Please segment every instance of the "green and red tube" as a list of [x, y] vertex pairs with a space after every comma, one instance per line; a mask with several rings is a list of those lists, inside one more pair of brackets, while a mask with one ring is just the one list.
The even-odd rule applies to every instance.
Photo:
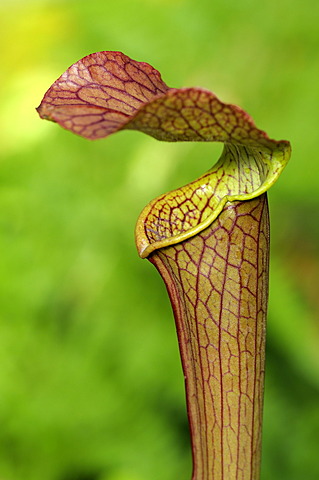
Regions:
[[273, 140], [255, 126], [251, 118], [239, 107], [221, 102], [212, 92], [201, 88], [172, 89], [164, 83], [158, 71], [146, 63], [137, 62], [119, 52], [100, 52], [85, 57], [73, 65], [50, 87], [37, 110], [41, 117], [58, 123], [63, 127], [89, 139], [99, 139], [124, 129], [138, 130], [163, 141], [215, 141], [224, 143], [224, 149], [220, 159], [208, 172], [187, 185], [158, 197], [146, 206], [139, 217], [136, 228], [136, 243], [139, 255], [154, 264], [165, 282], [174, 313], [185, 380], [193, 457], [193, 480], [258, 480], [260, 475], [261, 442], [265, 353], [265, 335], [268, 293], [269, 239], [269, 221], [267, 191], [275, 183], [290, 157], [290, 142]]

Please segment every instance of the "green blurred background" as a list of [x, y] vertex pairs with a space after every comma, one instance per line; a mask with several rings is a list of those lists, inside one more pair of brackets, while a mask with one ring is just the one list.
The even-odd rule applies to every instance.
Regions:
[[203, 86], [215, 92], [221, 99], [241, 105], [272, 138], [291, 140], [294, 157], [270, 194], [272, 247], [262, 480], [317, 480], [319, 476], [319, 217], [319, 166], [317, 148], [319, 92], [319, 4], [318, 0], [253, 2], [248, 0], [116, 0], [25, 1], [2, 0], [0, 8], [1, 68], [0, 97], [1, 147], [0, 180], [0, 303], [0, 480], [181, 480], [191, 477], [191, 460], [184, 400], [184, 389], [173, 319], [164, 286], [153, 266], [137, 257], [133, 235], [135, 222], [141, 209], [155, 196], [191, 180], [208, 169], [218, 158], [220, 145], [164, 144], [129, 130], [97, 142], [86, 141], [38, 118], [35, 109], [48, 87], [71, 64], [87, 54], [103, 50], [120, 50], [137, 60], [149, 62], [160, 71], [170, 87]]

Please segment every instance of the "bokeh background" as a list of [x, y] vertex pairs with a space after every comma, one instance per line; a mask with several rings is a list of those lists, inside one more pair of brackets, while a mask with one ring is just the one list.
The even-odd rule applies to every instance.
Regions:
[[135, 221], [142, 208], [155, 196], [185, 183], [206, 171], [218, 158], [220, 145], [165, 144], [129, 130], [96, 142], [87, 141], [38, 118], [35, 109], [48, 87], [68, 66], [89, 53], [104, 50], [120, 50], [135, 59], [151, 63], [172, 87], [203, 86], [215, 92], [223, 100], [241, 105], [271, 137], [292, 141], [293, 159], [269, 194], [272, 226], [271, 276], [267, 347], [267, 372], [265, 402], [262, 480], [314, 480], [319, 478], [319, 186], [318, 135], [319, 83], [319, 1], [253, 0], [68, 0], [0, 0], [1, 77], [0, 91], [0, 307], [0, 480], [176, 480], [190, 478], [191, 460], [184, 400], [184, 389], [173, 319], [163, 283], [150, 263], [137, 257], [133, 236]]

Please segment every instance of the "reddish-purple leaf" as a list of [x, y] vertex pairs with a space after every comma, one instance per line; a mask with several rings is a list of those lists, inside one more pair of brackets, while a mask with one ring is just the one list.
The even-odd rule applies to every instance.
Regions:
[[227, 142], [248, 146], [263, 147], [269, 151], [287, 146], [287, 142], [279, 142], [269, 139], [266, 133], [256, 127], [247, 113], [237, 106], [223, 103], [210, 91], [200, 88], [187, 88], [177, 89], [169, 88], [163, 81], [159, 72], [148, 64], [135, 61], [119, 52], [99, 52], [87, 56], [74, 64], [49, 88], [37, 110], [41, 117], [56, 122], [75, 133], [90, 139], [101, 138], [122, 129], [135, 129], [148, 134], [160, 140], [171, 141], [214, 141]]
[[85, 57], [73, 65], [51, 86], [37, 110], [41, 117], [58, 123], [63, 127], [86, 138], [93, 139], [101, 138], [115, 132], [123, 127], [141, 107], [158, 96], [166, 92], [168, 88], [162, 80], [159, 72], [146, 63], [137, 62], [119, 52], [98, 52]]

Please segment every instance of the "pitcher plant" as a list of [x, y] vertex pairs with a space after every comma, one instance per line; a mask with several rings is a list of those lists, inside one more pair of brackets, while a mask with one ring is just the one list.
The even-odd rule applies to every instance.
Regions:
[[169, 88], [163, 81], [159, 72], [148, 64], [135, 61], [119, 52], [98, 52], [85, 57], [73, 65], [49, 88], [37, 110], [41, 118], [51, 120], [74, 133], [90, 139], [99, 139], [124, 129], [141, 131], [159, 140], [174, 142], [179, 141], [224, 142], [223, 152], [218, 162], [199, 178], [182, 187], [158, 197], [145, 207], [137, 222], [135, 234], [137, 249], [141, 258], [147, 258], [157, 268], [165, 283], [174, 313], [184, 376], [193, 458], [193, 480], [258, 480], [260, 476], [261, 443], [265, 354], [265, 334], [268, 293], [269, 239], [269, 221], [267, 191], [275, 183], [289, 159], [291, 150], [289, 142], [270, 139], [265, 132], [257, 128], [248, 114], [237, 106], [223, 103], [211, 92], [202, 88]]

